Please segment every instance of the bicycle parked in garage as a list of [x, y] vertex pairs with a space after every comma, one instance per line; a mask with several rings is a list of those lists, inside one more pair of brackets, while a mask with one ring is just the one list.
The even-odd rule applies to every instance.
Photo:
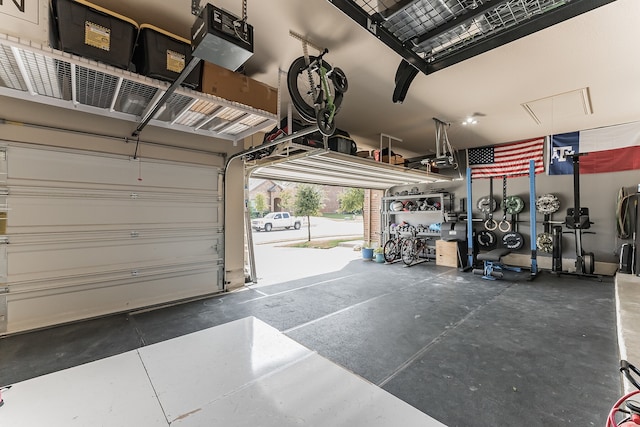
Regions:
[[345, 93], [348, 88], [348, 81], [343, 71], [337, 67], [332, 68], [323, 58], [329, 51], [325, 48], [319, 56], [302, 56], [293, 61], [288, 71], [287, 78], [287, 83], [292, 102], [302, 118], [310, 122], [316, 122], [321, 133], [326, 136], [332, 136], [336, 128], [335, 117], [339, 110]]
[[401, 258], [402, 245], [405, 239], [400, 233], [396, 233], [396, 234], [385, 242], [383, 249], [384, 258], [387, 263], [391, 263]]

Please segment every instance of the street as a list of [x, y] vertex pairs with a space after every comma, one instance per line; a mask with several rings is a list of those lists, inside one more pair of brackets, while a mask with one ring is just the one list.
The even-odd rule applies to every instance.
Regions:
[[[354, 237], [354, 240], [362, 239], [363, 235], [363, 219], [357, 216], [355, 220], [341, 220], [319, 217], [310, 217], [311, 229], [311, 239], [346, 236]], [[277, 242], [302, 240], [306, 241], [308, 237], [306, 218], [304, 220], [302, 227], [298, 230], [291, 229], [287, 230], [283, 229], [277, 229], [269, 232], [252, 230], [253, 241], [255, 245]]]

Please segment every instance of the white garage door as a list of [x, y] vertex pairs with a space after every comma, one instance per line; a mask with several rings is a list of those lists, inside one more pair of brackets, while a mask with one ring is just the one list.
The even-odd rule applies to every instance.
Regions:
[[0, 298], [0, 334], [14, 332], [213, 293], [222, 290], [224, 261], [222, 181], [219, 169], [199, 165], [143, 159], [139, 161], [123, 156], [100, 154], [76, 150], [55, 149], [36, 146], [7, 144], [0, 152], [0, 197], [6, 197], [6, 221], [0, 221], [0, 233], [7, 237], [0, 248]]

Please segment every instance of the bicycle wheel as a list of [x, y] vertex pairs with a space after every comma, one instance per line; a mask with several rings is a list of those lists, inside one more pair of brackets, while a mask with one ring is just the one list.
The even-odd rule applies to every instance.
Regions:
[[335, 67], [331, 75], [331, 79], [334, 85], [336, 91], [340, 93], [345, 93], [348, 89], [348, 81], [346, 76], [342, 69]]
[[400, 257], [400, 247], [399, 242], [395, 239], [389, 239], [385, 244], [383, 248], [383, 252], [384, 256], [386, 262], [390, 263], [394, 261]]
[[401, 256], [402, 260], [405, 265], [411, 265], [414, 261], [416, 257], [416, 243], [413, 239], [408, 239], [403, 242], [401, 252]]
[[336, 129], [335, 117], [331, 119], [331, 114], [329, 108], [321, 108], [317, 113], [316, 118], [316, 122], [318, 126], [320, 133], [326, 136], [332, 136]]
[[[321, 87], [321, 78], [318, 70], [311, 71], [311, 82], [304, 57], [298, 57], [291, 65], [288, 71], [287, 78], [287, 84], [289, 93], [293, 104], [302, 118], [307, 121], [312, 122], [316, 122], [316, 112], [315, 107], [316, 101], [313, 97], [313, 92], [312, 87], [315, 87], [318, 91]], [[336, 109], [334, 115], [337, 114], [342, 102], [343, 94], [335, 90], [333, 83], [329, 78], [329, 88], [334, 98], [334, 104]], [[323, 60], [322, 64], [327, 70], [331, 70], [331, 66]], [[317, 57], [309, 56], [310, 61], [314, 61]]]

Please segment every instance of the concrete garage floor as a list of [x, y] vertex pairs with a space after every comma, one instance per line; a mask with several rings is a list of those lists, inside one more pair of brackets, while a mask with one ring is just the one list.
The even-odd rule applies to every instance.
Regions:
[[604, 425], [608, 410], [621, 393], [613, 279], [607, 278], [601, 281], [543, 274], [532, 282], [526, 281], [527, 274], [509, 275], [503, 281], [486, 281], [475, 275], [426, 263], [405, 269], [402, 264], [386, 265], [354, 259], [336, 271], [150, 311], [113, 316], [0, 339], [0, 384], [6, 385], [249, 316], [257, 317], [305, 346], [366, 379], [449, 426], [525, 425], [529, 426]]

